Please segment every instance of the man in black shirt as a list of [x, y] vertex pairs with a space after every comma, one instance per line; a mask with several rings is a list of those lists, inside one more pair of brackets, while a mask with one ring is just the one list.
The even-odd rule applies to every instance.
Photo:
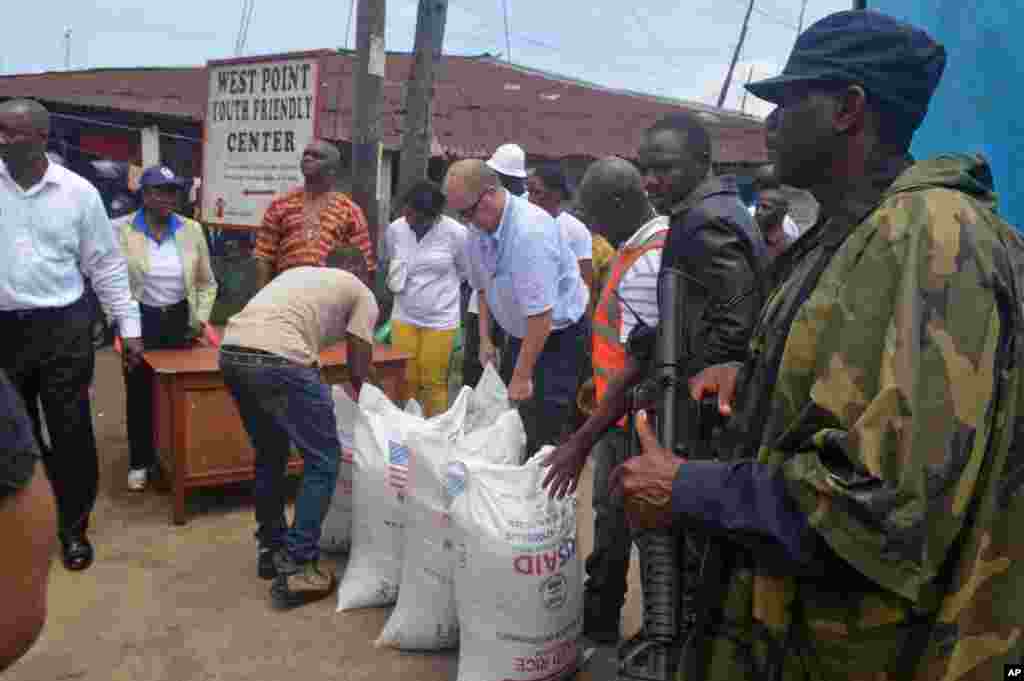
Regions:
[[[750, 214], [741, 201], [737, 183], [732, 176], [716, 177], [712, 172], [712, 152], [709, 134], [697, 117], [687, 112], [666, 116], [644, 133], [638, 152], [638, 164], [648, 196], [659, 213], [670, 216], [670, 232], [661, 256], [661, 278], [671, 269], [682, 272], [690, 283], [676, 306], [687, 325], [687, 345], [692, 354], [685, 358], [688, 377], [711, 365], [740, 361], [746, 356], [748, 340], [761, 303], [760, 278], [766, 259], [765, 243]], [[625, 370], [610, 378], [607, 392], [585, 424], [546, 459], [550, 468], [544, 483], [552, 496], [561, 496], [574, 490], [591, 449], [605, 432], [626, 414], [629, 393], [647, 377], [650, 363], [627, 358]], [[584, 634], [595, 641], [612, 641], [619, 637], [620, 617], [616, 609], [603, 604], [601, 589], [595, 588], [585, 596]], [[646, 333], [647, 342], [636, 344], [651, 346], [654, 333]], [[683, 433], [686, 437], [695, 438], [697, 433]], [[664, 317], [664, 301], [658, 300]]]

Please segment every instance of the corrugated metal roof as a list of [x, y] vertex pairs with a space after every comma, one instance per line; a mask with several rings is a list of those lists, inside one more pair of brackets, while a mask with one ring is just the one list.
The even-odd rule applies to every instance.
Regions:
[[[458, 156], [487, 156], [501, 143], [516, 141], [532, 156], [556, 158], [573, 155], [597, 157], [612, 155], [633, 156], [642, 132], [662, 115], [682, 109], [700, 112], [711, 132], [718, 163], [763, 163], [768, 161], [761, 121], [753, 117], [700, 104], [608, 88], [483, 57], [445, 56], [435, 85], [434, 152]], [[0, 98], [32, 97], [45, 101], [201, 121], [205, 114], [207, 80], [205, 67], [106, 69], [0, 77]], [[352, 51], [328, 54], [321, 77], [327, 86], [321, 101], [321, 133], [328, 137], [351, 139], [353, 77], [357, 59]], [[381, 126], [385, 144], [394, 149], [401, 147], [404, 89], [413, 62], [409, 54], [388, 54]]]

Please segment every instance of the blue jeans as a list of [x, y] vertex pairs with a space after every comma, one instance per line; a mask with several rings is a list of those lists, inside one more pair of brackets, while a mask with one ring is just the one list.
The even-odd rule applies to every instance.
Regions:
[[[318, 558], [322, 523], [335, 490], [341, 454], [333, 402], [328, 386], [322, 382], [317, 369], [298, 365], [277, 356], [228, 347], [220, 350], [220, 365], [224, 380], [234, 398], [255, 452], [255, 481], [254, 486], [258, 540], [262, 547], [273, 549], [284, 547], [295, 562], [304, 563]], [[292, 527], [288, 529], [284, 513], [286, 470], [292, 442], [303, 456], [304, 470]]]

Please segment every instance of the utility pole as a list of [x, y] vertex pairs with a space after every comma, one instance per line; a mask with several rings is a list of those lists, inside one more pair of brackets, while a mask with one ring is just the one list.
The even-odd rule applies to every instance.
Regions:
[[502, 0], [504, 15], [505, 38], [506, 42], [506, 61], [510, 63], [512, 59], [511, 50], [509, 25], [508, 0]]
[[383, 85], [386, 69], [385, 32], [386, 0], [359, 0], [357, 11], [357, 31], [356, 46], [358, 55], [353, 105], [354, 115], [352, 133], [352, 176], [353, 198], [364, 212], [368, 224], [373, 251], [376, 257], [380, 219], [379, 177], [382, 150], [380, 121], [382, 106]]
[[448, 0], [419, 0], [416, 29], [414, 62], [406, 90], [406, 110], [404, 120], [400, 168], [399, 194], [403, 193], [417, 181], [426, 177], [432, 138], [432, 105], [436, 72], [440, 65]]
[[71, 66], [71, 47], [72, 31], [71, 27], [66, 27], [64, 33], [65, 50], [64, 59], [64, 66], [65, 70], [70, 70]]
[[350, 5], [346, 27], [345, 41], [344, 45], [345, 49], [348, 49], [350, 37], [351, 37], [351, 24], [354, 11], [356, 3], [356, 0], [351, 0]]
[[[748, 91], [745, 89], [743, 93], [743, 97], [741, 103], [741, 112], [745, 114], [745, 107], [747, 99]], [[745, 83], [749, 84], [752, 80], [754, 70], [754, 66], [752, 63], [749, 68], [748, 77]]]
[[717, 104], [718, 108], [722, 108], [728, 93], [735, 67], [747, 35], [750, 20], [754, 5], [755, 0], [750, 0], [744, 19], [736, 47], [733, 54]]
[[247, 37], [254, 10], [255, 0], [243, 0], [242, 14], [235, 46], [235, 56], [242, 56], [244, 52], [247, 41]]
[[798, 24], [797, 34], [798, 36], [802, 33], [808, 1], [809, 0], [802, 0], [801, 7]]

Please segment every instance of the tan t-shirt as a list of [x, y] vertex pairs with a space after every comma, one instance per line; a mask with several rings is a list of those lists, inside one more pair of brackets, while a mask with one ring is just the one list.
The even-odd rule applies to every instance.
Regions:
[[378, 305], [372, 292], [355, 276], [342, 270], [324, 267], [299, 266], [280, 273], [264, 288], [258, 292], [240, 312], [229, 319], [222, 343], [261, 350], [278, 355], [305, 366], [311, 366], [318, 362], [321, 351], [343, 340], [346, 332], [373, 344], [373, 332], [379, 313]]

